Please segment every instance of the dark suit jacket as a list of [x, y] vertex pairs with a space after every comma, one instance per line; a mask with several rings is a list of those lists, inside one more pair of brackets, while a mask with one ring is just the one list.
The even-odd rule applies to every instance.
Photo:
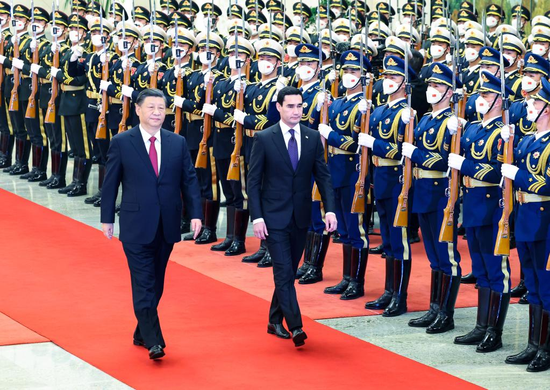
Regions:
[[106, 174], [102, 189], [101, 223], [114, 223], [115, 205], [119, 186], [122, 182], [122, 199], [120, 215], [120, 238], [121, 242], [144, 244], [152, 242], [159, 226], [159, 221], [161, 217], [165, 240], [172, 244], [181, 240], [180, 225], [182, 210], [182, 198], [191, 219], [203, 217], [200, 201], [200, 191], [195, 170], [190, 157], [185, 138], [163, 129], [161, 131], [161, 163], [158, 179], [155, 173], [138, 126], [113, 137], [108, 153], [106, 167]]
[[320, 191], [324, 204], [325, 212], [334, 212], [335, 208], [334, 197], [329, 170], [324, 160], [322, 143], [318, 132], [300, 124], [301, 140], [301, 150], [299, 162], [296, 171], [293, 170], [288, 152], [280, 126], [277, 124], [256, 134], [253, 143], [248, 176], [248, 190], [249, 206], [252, 219], [264, 218], [267, 228], [282, 229], [288, 226], [293, 215], [298, 228], [306, 228], [311, 223], [311, 208], [312, 198], [311, 179], [313, 175]]

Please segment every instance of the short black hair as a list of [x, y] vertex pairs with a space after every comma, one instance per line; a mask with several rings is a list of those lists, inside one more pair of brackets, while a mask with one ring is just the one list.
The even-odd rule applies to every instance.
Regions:
[[141, 105], [146, 98], [149, 97], [159, 97], [164, 99], [166, 105], [167, 102], [164, 94], [161, 90], [154, 88], [148, 88], [140, 92], [136, 100], [135, 104], [137, 105]]
[[297, 88], [289, 86], [282, 88], [278, 93], [277, 99], [277, 103], [283, 106], [284, 99], [286, 96], [295, 95], [300, 95], [303, 100], [303, 96], [301, 90]]

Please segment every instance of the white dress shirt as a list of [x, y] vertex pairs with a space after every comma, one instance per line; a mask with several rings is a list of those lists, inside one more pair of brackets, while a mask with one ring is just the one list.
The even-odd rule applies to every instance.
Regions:
[[[159, 129], [153, 136], [156, 138], [155, 143], [155, 147], [157, 154], [158, 166], [158, 170], [160, 174], [161, 164], [161, 143], [160, 139], [161, 135], [161, 131]], [[150, 141], [151, 135], [143, 129], [141, 125], [140, 124], [139, 129], [141, 134], [146, 148], [147, 154], [149, 154], [151, 142]]]

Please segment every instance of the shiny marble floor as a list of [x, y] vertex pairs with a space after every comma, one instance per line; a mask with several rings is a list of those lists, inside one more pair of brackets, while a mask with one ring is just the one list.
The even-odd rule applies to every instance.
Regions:
[[[442, 335], [428, 335], [421, 329], [407, 327], [408, 320], [416, 317], [419, 313], [411, 313], [395, 318], [386, 318], [375, 316], [324, 320], [320, 322], [346, 333], [489, 389], [549, 389], [550, 371], [536, 374], [527, 373], [524, 366], [511, 366], [504, 364], [505, 357], [524, 348], [526, 343], [528, 307], [519, 305], [510, 305], [504, 333], [504, 347], [497, 352], [484, 355], [475, 352], [475, 347], [458, 346], [451, 343], [454, 337], [468, 332], [475, 325], [476, 309], [457, 309], [455, 316], [456, 330]], [[50, 343], [0, 347], [0, 389], [50, 388], [55, 389], [73, 388], [86, 389], [91, 388], [111, 389], [127, 388], [122, 383]], [[99, 209], [83, 203], [84, 197], [69, 198], [0, 172], [0, 187], [100, 230]], [[225, 209], [221, 208], [218, 230], [220, 237], [225, 235]], [[96, 190], [97, 169], [94, 165], [88, 189], [90, 194]], [[438, 384], [426, 384], [426, 388], [435, 388]], [[68, 172], [72, 172], [72, 160], [70, 160]]]

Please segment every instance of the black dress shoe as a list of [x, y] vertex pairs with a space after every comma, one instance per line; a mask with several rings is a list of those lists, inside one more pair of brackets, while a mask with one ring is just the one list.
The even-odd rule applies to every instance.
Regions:
[[180, 233], [182, 234], [190, 232], [190, 223], [189, 221], [181, 220], [180, 225]]
[[272, 260], [270, 255], [268, 251], [267, 250], [263, 258], [258, 262], [257, 267], [261, 268], [265, 268], [272, 267]]
[[[27, 167], [27, 172], [25, 173], [20, 174], [20, 179], [25, 180], [27, 180], [34, 176], [37, 172], [37, 168], [35, 167], [33, 167], [29, 172]], [[16, 171], [14, 171], [11, 173], [18, 174], [20, 173], [13, 173]]]
[[251, 255], [243, 257], [241, 262], [248, 263], [257, 263], [261, 260], [262, 260], [267, 250], [267, 248], [263, 245], [258, 249], [258, 251]]
[[146, 348], [145, 342], [143, 340], [135, 339], [135, 337], [133, 340], [133, 344], [136, 346], [140, 346]]
[[383, 254], [383, 245], [379, 245], [379, 246], [372, 248], [369, 249], [369, 253], [372, 254]]
[[292, 331], [292, 339], [295, 345], [295, 347], [299, 347], [304, 345], [307, 338], [307, 336], [305, 332], [300, 328], [299, 328]]
[[66, 180], [58, 177], [54, 177], [50, 183], [48, 184], [46, 188], [49, 189], [61, 189], [65, 187], [66, 187]]
[[527, 301], [528, 292], [527, 292], [519, 299], [518, 304], [523, 304], [521, 305], [529, 304], [528, 299]]
[[230, 248], [231, 244], [232, 244], [233, 240], [232, 238], [228, 238], [226, 237], [221, 243], [214, 245], [210, 248], [212, 252], [213, 251], [225, 251]]
[[224, 255], [227, 256], [236, 256], [242, 254], [246, 252], [245, 241], [235, 240], [231, 243], [231, 246], [225, 251]]
[[267, 329], [267, 333], [275, 335], [280, 338], [286, 339], [290, 339], [290, 333], [286, 330], [282, 324], [273, 324], [269, 323]]
[[28, 178], [28, 181], [31, 182], [40, 182], [47, 181], [47, 176], [46, 172], [42, 172], [37, 170], [34, 175]]
[[101, 192], [99, 191], [92, 195], [92, 196], [85, 199], [84, 202], [86, 204], [91, 204], [93, 205], [97, 200], [101, 198]]
[[196, 244], [198, 245], [202, 245], [216, 242], [217, 241], [217, 237], [216, 232], [208, 228], [204, 228], [201, 234], [196, 238], [195, 243]]
[[469, 273], [469, 274], [462, 276], [461, 281], [462, 284], [475, 284], [477, 280], [477, 278], [472, 274], [474, 273]]
[[8, 173], [13, 176], [17, 175], [21, 175], [29, 173], [29, 169], [27, 165], [23, 165], [19, 164], [20, 165], [17, 165]]
[[164, 355], [165, 357], [165, 353], [163, 349], [160, 345], [155, 345], [149, 349], [149, 358], [152, 359], [158, 359], [163, 357]]
[[51, 175], [48, 179], [44, 180], [39, 183], [39, 186], [43, 187], [47, 187], [55, 178], [55, 176]]
[[412, 244], [417, 243], [421, 241], [417, 231], [416, 233], [411, 234], [410, 240], [410, 244]]

